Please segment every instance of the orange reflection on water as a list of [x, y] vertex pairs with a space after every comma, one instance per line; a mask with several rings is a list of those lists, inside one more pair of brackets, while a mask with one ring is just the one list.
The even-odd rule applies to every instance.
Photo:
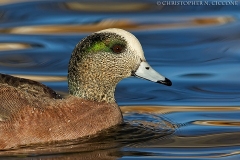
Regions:
[[66, 2], [68, 3], [63, 3], [65, 4], [64, 7], [69, 10], [85, 11], [90, 12], [130, 12], [143, 11], [148, 10], [154, 7], [154, 8], [158, 8], [161, 9], [161, 6], [157, 6], [156, 4], [152, 3], [153, 4], [147, 3], [139, 3], [135, 2], [135, 3], [130, 2], [126, 3], [122, 2], [104, 2], [96, 3], [90, 2], [86, 3], [80, 2]]
[[118, 20], [120, 21], [112, 20], [105, 20], [98, 23], [91, 24], [77, 25], [51, 25], [31, 26], [13, 27], [14, 28], [2, 29], [0, 27], [0, 33], [17, 34], [61, 34], [78, 33], [93, 32], [107, 28], [135, 28], [136, 26], [132, 23], [126, 20]]
[[35, 1], [33, 0], [1, 0], [0, 3], [0, 5], [6, 5], [14, 3], [26, 2], [31, 1]]
[[198, 112], [196, 111], [207, 112], [215, 111], [219, 112], [234, 111], [239, 111], [240, 109], [240, 107], [233, 107], [229, 106], [225, 107], [211, 107], [213, 106], [206, 107], [202, 107], [192, 106], [194, 107], [188, 106], [122, 106], [121, 109], [123, 113], [133, 112], [148, 113], [161, 113], [163, 114], [175, 112]]
[[32, 45], [21, 43], [0, 43], [0, 51], [14, 50], [18, 50], [30, 48], [31, 46]]
[[9, 34], [34, 34], [32, 35], [39, 34], [65, 34], [82, 33], [95, 32], [103, 29], [110, 28], [121, 28], [127, 30], [133, 31], [140, 30], [150, 30], [169, 29], [173, 29], [190, 28], [208, 26], [217, 25], [221, 25], [227, 23], [233, 22], [235, 18], [229, 17], [206, 17], [202, 18], [193, 18], [187, 21], [172, 23], [167, 23], [163, 24], [161, 23], [147, 24], [143, 24], [134, 22], [127, 19], [117, 19], [119, 20], [107, 19], [103, 20], [98, 23], [85, 24], [79, 25], [52, 25], [30, 26], [24, 26], [9, 28], [0, 28], [0, 33]]
[[67, 77], [63, 76], [45, 76], [29, 75], [12, 75], [14, 76], [22, 78], [29, 79], [36, 81], [47, 82], [53, 82], [66, 81], [67, 79]]
[[216, 126], [227, 126], [232, 127], [236, 126], [236, 127], [240, 126], [240, 122], [236, 121], [219, 120], [215, 121], [211, 120], [206, 120], [202, 121], [196, 121], [192, 123], [195, 124], [201, 125]]

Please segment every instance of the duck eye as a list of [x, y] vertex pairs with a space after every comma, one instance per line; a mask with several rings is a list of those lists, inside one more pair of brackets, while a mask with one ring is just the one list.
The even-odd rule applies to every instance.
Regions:
[[124, 47], [123, 45], [119, 44], [115, 44], [115, 46], [114, 44], [112, 48], [111, 48], [114, 53], [121, 53]]

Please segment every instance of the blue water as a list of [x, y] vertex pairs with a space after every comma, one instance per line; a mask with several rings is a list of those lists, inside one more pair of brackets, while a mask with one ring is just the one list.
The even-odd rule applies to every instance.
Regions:
[[213, 1], [207, 1], [210, 5], [183, 5], [169, 6], [157, 5], [157, 1], [136, 1], [130, 3], [126, 1], [121, 1], [113, 3], [77, 1], [57, 0], [41, 1], [21, 0], [1, 0], [0, 5], [0, 72], [40, 81], [64, 96], [68, 94], [66, 77], [69, 58], [74, 47], [81, 39], [91, 33], [102, 29], [115, 27], [125, 29], [133, 33], [139, 40], [143, 47], [146, 59], [153, 68], [171, 80], [174, 84], [170, 87], [135, 78], [125, 79], [118, 84], [115, 95], [117, 101], [123, 112], [125, 123], [109, 130], [100, 135], [89, 140], [74, 141], [63, 144], [57, 144], [46, 146], [31, 146], [9, 151], [0, 151], [1, 158], [46, 159], [188, 159], [240, 159], [240, 145], [240, 62], [240, 1], [235, 1], [239, 5], [211, 5]]

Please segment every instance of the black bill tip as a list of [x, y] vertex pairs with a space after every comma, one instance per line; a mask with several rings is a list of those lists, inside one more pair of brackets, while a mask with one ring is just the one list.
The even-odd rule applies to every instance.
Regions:
[[161, 80], [160, 82], [160, 80], [156, 82], [158, 83], [165, 84], [163, 85], [171, 86], [172, 84], [172, 82], [167, 78], [164, 79], [166, 80]]

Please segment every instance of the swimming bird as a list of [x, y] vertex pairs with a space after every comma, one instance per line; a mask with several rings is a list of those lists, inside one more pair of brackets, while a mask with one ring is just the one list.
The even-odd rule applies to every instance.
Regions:
[[123, 122], [123, 118], [120, 109], [116, 103], [114, 96], [115, 89], [118, 82], [127, 77], [133, 76], [170, 86], [172, 84], [170, 80], [156, 72], [146, 61], [142, 47], [137, 38], [132, 34], [124, 30], [115, 28], [110, 28], [93, 33], [80, 41], [76, 46], [72, 53], [69, 63], [68, 70], [68, 86], [70, 95], [66, 98], [63, 98], [50, 88], [36, 81], [11, 76], [3, 74], [0, 75], [0, 149], [16, 148], [25, 145], [44, 143], [76, 139], [81, 137], [93, 135], [103, 130]]

